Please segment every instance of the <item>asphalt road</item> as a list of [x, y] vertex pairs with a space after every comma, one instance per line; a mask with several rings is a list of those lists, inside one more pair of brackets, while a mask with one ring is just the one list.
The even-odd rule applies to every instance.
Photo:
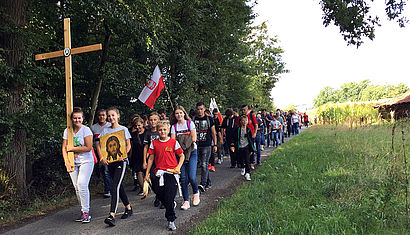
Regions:
[[[131, 192], [132, 186], [127, 186], [126, 191], [133, 209], [133, 214], [130, 218], [122, 220], [120, 217], [124, 210], [124, 206], [120, 203], [117, 214], [115, 227], [108, 227], [103, 221], [108, 215], [110, 204], [110, 199], [96, 198], [92, 198], [90, 215], [92, 216], [91, 222], [87, 224], [78, 223], [73, 220], [79, 216], [80, 206], [74, 206], [54, 213], [16, 229], [8, 231], [4, 234], [28, 234], [32, 235], [37, 234], [172, 234], [167, 228], [167, 222], [165, 216], [165, 210], [153, 206], [154, 195], [151, 192], [146, 199], [141, 200], [136, 192]], [[215, 209], [219, 201], [230, 196], [235, 190], [239, 186], [245, 181], [243, 176], [241, 176], [239, 168], [230, 168], [230, 162], [229, 158], [225, 158], [221, 165], [216, 164], [216, 172], [211, 172], [212, 188], [204, 193], [200, 196], [201, 202], [199, 206], [193, 207], [191, 202], [191, 207], [188, 211], [183, 211], [179, 209], [183, 201], [182, 197], [175, 197], [178, 204], [176, 210], [177, 219], [175, 220], [177, 228], [175, 234], [187, 233], [197, 222], [202, 220], [211, 212]], [[262, 153], [262, 162], [275, 150], [271, 147], [265, 149]], [[200, 179], [200, 169], [198, 169], [197, 174], [198, 184]], [[190, 195], [192, 198], [192, 192], [190, 188]], [[289, 140], [285, 137], [285, 141]]]

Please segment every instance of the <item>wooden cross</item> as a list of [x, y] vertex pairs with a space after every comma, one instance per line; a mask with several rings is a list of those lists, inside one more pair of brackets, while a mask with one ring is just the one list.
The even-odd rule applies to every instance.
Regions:
[[[75, 48], [71, 48], [70, 18], [64, 18], [64, 50], [47, 53], [35, 55], [35, 61], [59, 57], [65, 56], [65, 70], [66, 92], [66, 108], [67, 130], [67, 138], [68, 136], [67, 145], [69, 146], [73, 146], [73, 131], [71, 118], [71, 114], [73, 110], [72, 85], [72, 64], [71, 55], [100, 50], [102, 50], [102, 44], [97, 44]], [[74, 152], [68, 152], [68, 161], [72, 167], [74, 165]], [[71, 168], [66, 170], [70, 172], [73, 170], [71, 166]]]

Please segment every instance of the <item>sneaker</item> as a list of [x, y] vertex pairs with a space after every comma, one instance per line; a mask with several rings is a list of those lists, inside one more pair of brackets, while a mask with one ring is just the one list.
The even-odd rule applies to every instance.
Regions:
[[175, 200], [174, 201], [174, 210], [177, 206], [177, 204]]
[[160, 206], [161, 202], [160, 201], [156, 196], [154, 202], [154, 207], [156, 207]]
[[114, 217], [110, 215], [110, 216], [107, 217], [104, 221], [104, 223], [112, 227], [115, 226], [115, 219]]
[[242, 168], [241, 170], [241, 174], [242, 176], [245, 175], [245, 168]]
[[202, 185], [198, 185], [198, 189], [202, 192], [205, 192], [205, 187]]
[[111, 197], [111, 193], [109, 192], [105, 193], [104, 194], [105, 199], [106, 198], [110, 198]]
[[126, 208], [124, 213], [121, 217], [121, 219], [125, 219], [131, 216], [133, 213], [132, 206], [130, 210], [129, 210]]
[[83, 218], [82, 223], [90, 223], [91, 221], [91, 216], [87, 213], [83, 213]]
[[168, 230], [173, 231], [177, 230], [176, 229], [175, 222], [173, 221], [168, 221]]
[[138, 196], [144, 196], [143, 189], [140, 189], [138, 193]]
[[75, 218], [75, 222], [82, 222], [84, 218], [84, 214], [82, 211], [81, 214], [76, 220]]
[[264, 147], [261, 147], [261, 151], [264, 151]]
[[198, 206], [200, 202], [199, 193], [199, 192], [193, 195], [193, 206]]
[[247, 173], [245, 174], [245, 178], [248, 182], [249, 181], [251, 180], [250, 175], [251, 174]]
[[190, 208], [190, 204], [189, 201], [184, 201], [184, 202], [181, 207], [181, 210], [188, 210]]
[[212, 165], [210, 171], [213, 172], [215, 172], [215, 167], [213, 166]]
[[210, 170], [212, 166], [211, 165], [209, 162], [208, 166], [208, 170]]
[[223, 160], [222, 159], [218, 159], [217, 164], [222, 164]]
[[205, 188], [205, 190], [207, 190], [211, 189], [212, 186], [211, 185], [207, 185]]
[[254, 164], [250, 164], [250, 168], [253, 169], [255, 169]]

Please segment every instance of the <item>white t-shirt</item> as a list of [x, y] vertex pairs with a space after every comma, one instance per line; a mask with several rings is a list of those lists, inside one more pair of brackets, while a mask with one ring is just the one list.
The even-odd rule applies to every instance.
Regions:
[[[85, 146], [85, 142], [84, 141], [85, 137], [89, 136], [93, 136], [90, 128], [84, 125], [82, 125], [82, 126], [78, 132], [74, 134], [74, 139], [73, 141], [74, 147], [78, 147]], [[86, 152], [74, 153], [74, 163], [83, 163], [94, 162], [92, 151], [88, 151], [90, 152]], [[67, 127], [64, 131], [63, 139], [66, 140], [68, 139], [67, 134]]]
[[297, 115], [292, 115], [293, 123], [298, 123], [299, 121], [299, 116]]
[[272, 131], [276, 131], [274, 132], [278, 131], [279, 126], [280, 128], [281, 123], [279, 121], [275, 120], [276, 121], [271, 121], [270, 124], [272, 127]]
[[[196, 130], [195, 124], [191, 121], [190, 122], [190, 128], [188, 128], [188, 121], [184, 121], [186, 122], [182, 125], [179, 125], [177, 122], [176, 125], [171, 125], [171, 134], [175, 134], [178, 135], [182, 134], [191, 130]], [[197, 146], [195, 142], [194, 145], [194, 149], [197, 149]], [[175, 126], [176, 126], [176, 129], [178, 130], [175, 130]]]
[[125, 140], [130, 139], [131, 137], [131, 136], [128, 129], [125, 127], [120, 125], [119, 127], [115, 129], [109, 128], [104, 128], [100, 134], [100, 138], [105, 135], [109, 134], [122, 130], [124, 130], [125, 136]]
[[98, 123], [94, 124], [91, 128], [91, 129], [93, 133], [93, 140], [95, 141], [95, 145], [97, 145], [99, 141], [99, 137], [105, 127], [106, 128], [111, 127], [111, 123], [110, 122], [106, 122], [106, 124], [102, 126]]

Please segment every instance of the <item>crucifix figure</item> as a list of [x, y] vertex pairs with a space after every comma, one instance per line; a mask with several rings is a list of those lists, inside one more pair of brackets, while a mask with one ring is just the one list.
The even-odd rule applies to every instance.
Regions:
[[[35, 55], [35, 61], [65, 56], [65, 71], [66, 93], [66, 108], [67, 130], [67, 146], [73, 147], [73, 131], [71, 118], [71, 114], [73, 110], [72, 85], [72, 64], [71, 55], [100, 50], [102, 49], [102, 44], [97, 44], [75, 48], [71, 48], [70, 20], [70, 18], [64, 18], [64, 50], [47, 53]], [[71, 173], [74, 169], [74, 152], [68, 152], [68, 159], [64, 160], [69, 162], [71, 167], [66, 170]]]

